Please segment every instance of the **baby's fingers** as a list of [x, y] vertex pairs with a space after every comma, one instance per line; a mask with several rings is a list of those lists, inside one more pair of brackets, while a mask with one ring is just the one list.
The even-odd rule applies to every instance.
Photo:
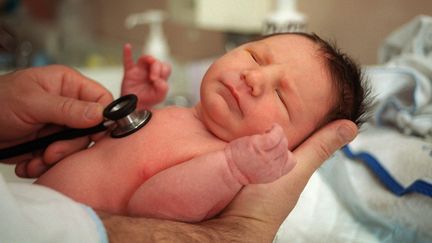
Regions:
[[137, 62], [137, 65], [145, 69], [146, 68], [150, 66], [154, 63], [158, 61], [152, 56], [150, 55], [143, 55], [141, 56], [140, 56]]
[[168, 83], [166, 81], [162, 80], [159, 80], [154, 82], [154, 86], [157, 94], [161, 94], [159, 96], [163, 99], [165, 96], [168, 90]]
[[155, 61], [151, 63], [150, 70], [150, 79], [153, 81], [162, 80], [166, 81], [171, 73], [171, 65], [167, 63], [162, 62], [158, 60], [153, 60]]
[[274, 124], [271, 129], [264, 134], [260, 135], [254, 135], [253, 138], [253, 142], [254, 146], [265, 151], [271, 150], [276, 148], [277, 147], [285, 146], [284, 149], [288, 149], [288, 144], [283, 130], [281, 126], [277, 124]]
[[161, 79], [165, 80], [166, 81], [167, 81], [171, 73], [172, 69], [171, 65], [167, 63], [162, 63], [161, 73], [160, 75]]
[[161, 77], [162, 63], [159, 61], [155, 61], [150, 67], [150, 80], [155, 81], [159, 80]]
[[133, 67], [134, 63], [132, 56], [132, 46], [128, 43], [124, 45], [123, 50], [123, 63], [125, 70], [127, 70]]

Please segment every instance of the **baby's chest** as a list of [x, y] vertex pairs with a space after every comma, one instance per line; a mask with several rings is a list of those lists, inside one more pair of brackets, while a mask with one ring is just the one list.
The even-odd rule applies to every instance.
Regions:
[[168, 136], [167, 134], [163, 135], [154, 142], [149, 141], [144, 144], [148, 147], [148, 149], [144, 156], [136, 158], [144, 169], [150, 170], [150, 174], [156, 173], [164, 169], [189, 160], [193, 158], [215, 150], [219, 147], [215, 143], [199, 136], [194, 136], [194, 134], [172, 133]]
[[112, 148], [103, 149], [109, 152], [104, 155], [117, 167], [120, 162], [123, 168], [128, 170], [137, 172], [145, 178], [149, 177], [165, 169], [187, 161], [197, 156], [216, 150], [220, 148], [220, 141], [205, 136], [200, 130], [194, 127], [181, 126], [181, 123], [172, 122], [169, 127], [160, 123], [156, 123], [151, 126], [145, 127], [139, 133], [135, 134], [120, 142], [116, 145], [112, 144]]

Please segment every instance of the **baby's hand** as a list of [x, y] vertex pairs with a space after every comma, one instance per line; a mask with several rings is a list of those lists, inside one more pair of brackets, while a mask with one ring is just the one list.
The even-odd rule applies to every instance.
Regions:
[[276, 124], [268, 131], [264, 134], [255, 135], [244, 137], [231, 141], [225, 149], [225, 153], [231, 170], [240, 183], [244, 185], [249, 184], [269, 183], [288, 173], [295, 165], [296, 161], [292, 153], [288, 149], [288, 143], [282, 128], [282, 127]]
[[134, 62], [132, 56], [132, 48], [130, 44], [126, 44], [123, 51], [124, 75], [121, 90], [121, 94], [124, 95], [132, 93], [138, 96], [138, 108], [150, 108], [164, 100], [168, 90], [167, 80], [171, 72], [171, 65], [162, 62], [151, 56], [147, 55], [140, 56], [136, 64]]

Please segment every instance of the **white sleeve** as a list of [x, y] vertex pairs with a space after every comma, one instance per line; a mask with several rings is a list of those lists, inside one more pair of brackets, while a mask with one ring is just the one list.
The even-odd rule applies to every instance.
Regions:
[[24, 183], [6, 183], [0, 173], [0, 242], [100, 242], [104, 243], [108, 242], [107, 236], [101, 220], [92, 209], [84, 205], [80, 204], [65, 196], [49, 188], [37, 185]]

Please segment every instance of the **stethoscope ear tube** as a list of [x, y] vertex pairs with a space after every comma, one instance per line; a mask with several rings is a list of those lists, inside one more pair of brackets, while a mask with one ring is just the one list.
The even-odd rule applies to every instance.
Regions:
[[102, 123], [93, 127], [81, 129], [75, 129], [69, 128], [60, 132], [56, 133], [31, 141], [11, 147], [4, 149], [0, 149], [0, 160], [13, 157], [24, 154], [41, 149], [45, 148], [52, 143], [56, 141], [63, 140], [67, 140], [89, 135], [107, 130], [106, 126]]
[[69, 128], [60, 132], [36, 139], [28, 142], [4, 149], [0, 149], [0, 160], [16, 156], [45, 148], [53, 142], [61, 140], [67, 140], [89, 135], [100, 132], [112, 127], [113, 128], [110, 134], [112, 138], [119, 138], [127, 136], [135, 132], [148, 123], [151, 117], [151, 112], [147, 110], [135, 111], [137, 104], [137, 97], [130, 93], [129, 95], [123, 96], [115, 100], [104, 109], [103, 115], [107, 120], [94, 127], [79, 129], [75, 129]]

